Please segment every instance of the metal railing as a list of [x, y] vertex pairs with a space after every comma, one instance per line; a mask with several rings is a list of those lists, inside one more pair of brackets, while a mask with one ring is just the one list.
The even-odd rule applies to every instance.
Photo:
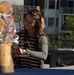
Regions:
[[40, 10], [40, 7], [38, 6], [26, 6], [20, 5], [16, 5], [14, 6], [13, 4], [14, 12], [26, 12], [32, 9], [36, 9]]
[[69, 25], [62, 25], [61, 28], [62, 31], [69, 31]]
[[74, 13], [74, 8], [66, 7], [62, 7], [60, 10], [61, 13], [70, 13], [68, 14], [73, 13]]

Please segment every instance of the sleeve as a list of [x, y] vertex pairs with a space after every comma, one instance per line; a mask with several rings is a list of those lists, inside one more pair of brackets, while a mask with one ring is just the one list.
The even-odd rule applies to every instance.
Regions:
[[43, 60], [47, 60], [46, 59], [48, 55], [48, 41], [46, 36], [43, 36], [41, 37], [40, 48], [41, 46], [40, 50], [41, 48], [40, 52], [38, 51], [32, 51], [28, 49], [26, 49], [28, 54], [30, 54], [30, 55], [38, 58]]

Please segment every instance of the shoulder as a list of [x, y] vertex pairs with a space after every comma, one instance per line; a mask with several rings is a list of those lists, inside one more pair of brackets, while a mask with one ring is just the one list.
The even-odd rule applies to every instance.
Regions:
[[42, 35], [41, 37], [40, 35], [40, 39], [47, 39], [47, 36], [46, 35]]
[[43, 33], [40, 34], [40, 39], [47, 39], [48, 38], [47, 34], [43, 32]]
[[40, 42], [43, 43], [49, 43], [49, 38], [47, 34], [43, 32], [40, 34]]
[[40, 37], [40, 42], [43, 43], [47, 43], [48, 41], [47, 36], [43, 35]]

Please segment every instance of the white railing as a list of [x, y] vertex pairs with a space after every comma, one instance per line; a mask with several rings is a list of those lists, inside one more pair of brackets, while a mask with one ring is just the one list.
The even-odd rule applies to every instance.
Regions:
[[32, 9], [36, 9], [40, 10], [40, 7], [38, 6], [27, 6], [18, 5], [14, 6], [14, 12], [26, 12]]
[[69, 33], [70, 32], [69, 27], [69, 25], [62, 25], [61, 28], [60, 32], [65, 33]]
[[62, 25], [61, 28], [61, 30], [65, 31], [69, 31], [69, 25]]
[[67, 7], [63, 7], [60, 9], [60, 13], [74, 13], [74, 8]]

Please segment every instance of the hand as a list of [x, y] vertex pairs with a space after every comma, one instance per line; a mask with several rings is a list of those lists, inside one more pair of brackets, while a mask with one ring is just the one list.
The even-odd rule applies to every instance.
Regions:
[[27, 53], [25, 49], [23, 49], [19, 48], [19, 49], [22, 55], [24, 52], [26, 54]]

